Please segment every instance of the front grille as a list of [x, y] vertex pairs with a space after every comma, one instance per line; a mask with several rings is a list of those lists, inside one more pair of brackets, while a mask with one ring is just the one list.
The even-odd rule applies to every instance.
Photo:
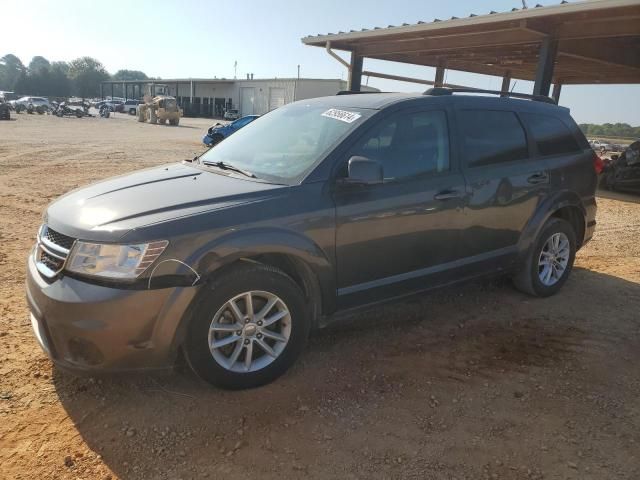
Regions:
[[39, 261], [45, 266], [52, 271], [55, 272], [59, 271], [63, 267], [64, 261], [57, 258], [51, 255], [43, 250], [41, 250], [40, 255]]
[[40, 231], [34, 255], [36, 266], [41, 275], [47, 278], [54, 278], [63, 268], [69, 253], [76, 239], [51, 229], [47, 225], [43, 225]]
[[75, 239], [69, 236], [60, 233], [55, 231], [48, 227], [45, 226], [44, 237], [51, 242], [67, 250], [70, 250], [75, 240]]

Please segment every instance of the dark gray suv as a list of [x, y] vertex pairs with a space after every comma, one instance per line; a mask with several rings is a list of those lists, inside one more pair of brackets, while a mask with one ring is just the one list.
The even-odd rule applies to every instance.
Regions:
[[230, 389], [258, 386], [279, 377], [301, 353], [311, 329], [325, 325], [345, 311], [464, 280], [499, 273], [510, 275], [518, 289], [536, 296], [554, 295], [569, 277], [576, 251], [592, 237], [595, 227], [597, 171], [601, 164], [566, 109], [544, 101], [461, 94], [436, 88], [423, 95], [381, 94], [343, 95], [300, 101], [280, 108], [260, 118], [196, 159], [119, 176], [69, 193], [48, 206], [36, 244], [28, 260], [27, 294], [33, 327], [40, 344], [57, 365], [81, 371], [153, 369], [171, 367], [181, 351], [196, 373], [210, 382]]

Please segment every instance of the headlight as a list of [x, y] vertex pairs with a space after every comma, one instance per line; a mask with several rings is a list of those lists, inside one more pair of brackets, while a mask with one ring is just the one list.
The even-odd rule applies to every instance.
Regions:
[[72, 250], [66, 268], [70, 271], [86, 275], [118, 279], [134, 279], [144, 272], [160, 255], [169, 243], [165, 240], [148, 243], [126, 245], [102, 244], [77, 241]]

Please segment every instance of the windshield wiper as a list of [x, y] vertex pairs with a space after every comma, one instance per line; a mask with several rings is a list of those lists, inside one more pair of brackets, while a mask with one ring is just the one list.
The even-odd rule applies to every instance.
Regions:
[[258, 178], [254, 174], [248, 171], [239, 168], [227, 163], [223, 162], [224, 161], [212, 162], [202, 161], [202, 164], [208, 166], [214, 166], [223, 170], [228, 170], [236, 172], [251, 178]]

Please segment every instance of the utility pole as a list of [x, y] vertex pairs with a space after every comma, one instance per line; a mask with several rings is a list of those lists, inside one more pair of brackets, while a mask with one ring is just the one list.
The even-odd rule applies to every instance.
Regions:
[[237, 59], [234, 63], [234, 79], [237, 79], [237, 62], [238, 64]]
[[526, 0], [522, 0], [522, 8], [524, 9], [528, 9], [528, 7], [526, 3]]
[[297, 68], [297, 78], [300, 79], [300, 66], [298, 63]]

